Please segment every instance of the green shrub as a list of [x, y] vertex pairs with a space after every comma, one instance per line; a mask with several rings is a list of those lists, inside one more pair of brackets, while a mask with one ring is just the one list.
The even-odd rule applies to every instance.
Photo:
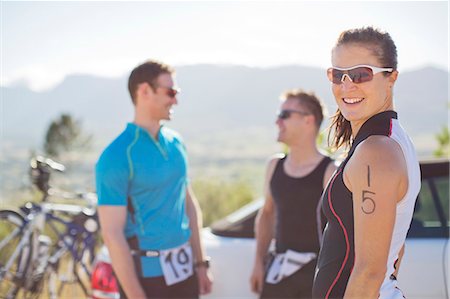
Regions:
[[254, 196], [251, 186], [251, 184], [243, 180], [224, 181], [208, 179], [199, 179], [193, 181], [193, 188], [202, 210], [204, 226], [208, 226], [215, 221], [220, 219], [253, 200]]

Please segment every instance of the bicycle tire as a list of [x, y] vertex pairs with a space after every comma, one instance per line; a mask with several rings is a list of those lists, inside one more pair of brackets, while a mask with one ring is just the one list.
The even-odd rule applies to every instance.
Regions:
[[80, 261], [75, 261], [73, 257], [69, 251], [65, 251], [56, 263], [50, 264], [48, 269], [49, 271], [48, 280], [48, 290], [49, 298], [53, 299], [60, 298], [78, 298], [89, 297], [90, 289], [89, 283], [90, 281], [90, 273], [86, 273], [81, 266]]
[[[25, 287], [26, 280], [32, 269], [30, 261], [32, 257], [31, 234], [26, 240], [24, 234], [25, 220], [23, 216], [16, 212], [11, 210], [1, 210], [0, 213], [0, 292], [0, 298], [28, 298], [29, 293]], [[22, 241], [22, 248], [16, 249]]]
[[[86, 237], [80, 224], [66, 223], [66, 230], [60, 238], [49, 259], [47, 285], [48, 297], [52, 299], [61, 298], [73, 298], [90, 297], [90, 282], [91, 266], [93, 251], [90, 246], [86, 247]], [[48, 225], [56, 232], [58, 230], [57, 223], [63, 223], [59, 218], [54, 218], [48, 221]]]

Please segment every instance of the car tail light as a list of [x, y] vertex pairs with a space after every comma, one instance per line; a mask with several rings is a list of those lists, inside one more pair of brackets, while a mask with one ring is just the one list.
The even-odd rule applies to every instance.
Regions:
[[120, 295], [116, 277], [115, 276], [112, 267], [110, 263], [102, 262], [98, 262], [95, 266], [91, 276], [92, 296], [93, 299], [119, 299]]

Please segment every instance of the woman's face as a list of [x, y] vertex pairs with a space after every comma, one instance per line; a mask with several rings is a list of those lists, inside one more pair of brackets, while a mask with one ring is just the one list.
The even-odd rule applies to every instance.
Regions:
[[[345, 118], [352, 123], [352, 128], [359, 127], [368, 119], [372, 116], [380, 112], [393, 109], [392, 96], [392, 89], [399, 72], [395, 71], [386, 77], [383, 73], [374, 74], [372, 80], [364, 83], [353, 83], [346, 75], [342, 84], [336, 84], [332, 83], [332, 90], [339, 109]], [[391, 67], [389, 66], [381, 65], [377, 58], [372, 53], [372, 51], [358, 44], [347, 44], [336, 47], [332, 53], [332, 63], [333, 67], [346, 68], [358, 65], [368, 65], [378, 67]]]

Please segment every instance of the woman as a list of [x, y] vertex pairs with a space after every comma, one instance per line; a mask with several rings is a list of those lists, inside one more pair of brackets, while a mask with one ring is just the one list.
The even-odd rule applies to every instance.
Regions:
[[397, 119], [397, 113], [393, 111], [393, 87], [398, 76], [396, 47], [389, 34], [369, 27], [345, 31], [340, 35], [336, 44], [332, 51], [332, 68], [328, 69], [328, 77], [332, 84], [332, 90], [339, 108], [331, 123], [335, 134], [333, 142], [334, 147], [349, 146], [350, 149], [346, 158], [329, 181], [327, 188], [323, 194], [323, 209], [328, 221], [317, 266], [313, 290], [313, 298], [404, 298], [401, 292], [396, 285], [396, 276], [402, 255], [405, 238], [411, 222], [415, 201], [420, 189], [420, 170], [413, 145]]

